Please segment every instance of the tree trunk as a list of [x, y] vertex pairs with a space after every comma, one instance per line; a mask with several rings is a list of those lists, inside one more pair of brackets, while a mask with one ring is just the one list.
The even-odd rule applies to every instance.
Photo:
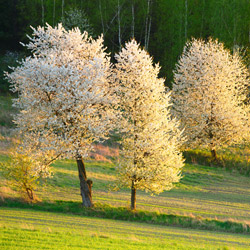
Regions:
[[26, 188], [26, 192], [30, 201], [33, 201], [34, 197], [33, 192], [30, 188]]
[[145, 24], [145, 48], [147, 51], [148, 47], [148, 39], [149, 35], [148, 32], [149, 34], [149, 29], [148, 24], [149, 20], [150, 6], [151, 0], [148, 0], [147, 3], [148, 7], [147, 5], [147, 10]]
[[210, 146], [212, 158], [212, 161], [217, 161], [217, 156], [215, 148], [214, 137], [213, 131], [212, 129], [212, 125], [215, 120], [215, 117], [213, 111], [215, 105], [212, 101], [211, 106], [211, 114], [210, 121], [208, 125], [209, 126], [209, 130]]
[[42, 14], [42, 23], [44, 27], [44, 4], [43, 0], [41, 0]]
[[212, 160], [215, 161], [217, 160], [217, 156], [216, 151], [215, 149], [211, 149]]
[[62, 0], [62, 16], [61, 17], [63, 25], [64, 23], [64, 0]]
[[236, 17], [237, 19], [236, 1], [235, 0], [234, 0], [233, 5], [234, 9], [233, 7], [234, 11], [233, 20], [233, 29], [234, 45], [234, 50], [237, 44], [237, 25], [236, 21], [237, 23]]
[[187, 34], [188, 30], [187, 32], [188, 28], [188, 0], [185, 0], [185, 25], [184, 29], [185, 33], [185, 43], [187, 40]]
[[134, 4], [133, 0], [132, 1], [132, 17], [131, 32], [131, 37], [134, 38], [134, 33], [135, 23], [134, 8]]
[[104, 22], [103, 19], [102, 11], [101, 0], [99, 0], [99, 9], [101, 18], [102, 28], [103, 36], [105, 36]]
[[121, 22], [120, 17], [120, 1], [118, 0], [118, 10], [117, 14], [118, 22], [118, 34], [119, 46], [120, 51], [121, 49], [121, 24], [120, 20]]
[[134, 185], [134, 180], [132, 180], [131, 191], [131, 210], [136, 210], [136, 189]]
[[92, 181], [87, 179], [85, 167], [83, 160], [80, 156], [79, 158], [76, 159], [77, 163], [79, 176], [80, 184], [80, 188], [82, 199], [82, 203], [84, 207], [91, 207], [93, 206], [92, 197]]
[[53, 28], [55, 25], [55, 7], [56, 5], [55, 0], [54, 0], [53, 5]]

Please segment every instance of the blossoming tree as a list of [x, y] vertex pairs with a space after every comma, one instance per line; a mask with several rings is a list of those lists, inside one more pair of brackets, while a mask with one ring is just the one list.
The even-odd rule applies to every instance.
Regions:
[[0, 163], [0, 168], [4, 177], [6, 178], [8, 186], [16, 189], [20, 193], [21, 197], [30, 202], [38, 200], [38, 198], [35, 193], [36, 188], [41, 178], [43, 179], [51, 177], [51, 173], [48, 167], [43, 165], [44, 161], [37, 159], [34, 156], [32, 150], [31, 153], [27, 147], [23, 152], [22, 148], [18, 147], [19, 141], [18, 144], [13, 146], [9, 151], [9, 159], [6, 161]]
[[20, 109], [20, 113], [16, 118], [16, 123], [19, 129], [25, 136], [26, 142], [32, 141], [37, 147], [37, 153], [42, 153], [46, 159], [47, 154], [51, 156], [47, 161], [49, 163], [56, 159], [64, 157], [72, 157], [76, 159], [78, 167], [82, 200], [84, 206], [89, 207], [93, 205], [91, 194], [92, 181], [87, 179], [86, 171], [83, 160], [83, 157], [87, 155], [91, 147], [91, 142], [105, 138], [109, 130], [113, 128], [113, 118], [115, 118], [115, 113], [112, 108], [115, 103], [116, 98], [109, 80], [111, 76], [111, 70], [109, 58], [105, 52], [102, 36], [95, 40], [88, 36], [86, 32], [82, 34], [78, 28], [67, 31], [60, 24], [54, 28], [48, 25], [44, 27], [33, 28], [33, 36], [29, 37], [30, 42], [24, 46], [32, 52], [32, 56], [25, 58], [19, 67], [14, 68], [12, 73], [6, 75], [13, 86], [13, 91], [18, 93], [18, 97], [15, 101], [14, 105]]
[[247, 113], [244, 104], [247, 92], [247, 86], [249, 86], [248, 72], [246, 67], [244, 66], [238, 53], [231, 55], [229, 50], [225, 49], [223, 44], [211, 39], [207, 41], [193, 39], [185, 45], [182, 55], [178, 62], [174, 73], [173, 94], [173, 107], [174, 113], [181, 121], [183, 127], [185, 127], [185, 134], [187, 138], [187, 144], [194, 146], [200, 145], [211, 148], [212, 158], [216, 160], [216, 148], [238, 142], [247, 134]]
[[139, 189], [158, 194], [163, 191], [171, 189], [174, 182], [178, 182], [180, 178], [180, 171], [183, 166], [183, 159], [179, 149], [182, 138], [182, 132], [178, 129], [179, 123], [171, 117], [169, 109], [170, 103], [170, 94], [165, 93], [164, 80], [158, 77], [159, 69], [159, 65], [153, 66], [152, 59], [145, 50], [141, 49], [135, 40], [127, 43], [120, 53], [115, 56], [117, 61], [116, 68], [116, 73], [119, 85], [120, 104], [122, 108], [123, 119], [121, 132], [123, 136], [122, 141], [122, 146], [120, 163], [117, 168], [119, 175], [118, 174], [120, 184], [131, 187], [131, 209], [136, 209], [136, 190]]

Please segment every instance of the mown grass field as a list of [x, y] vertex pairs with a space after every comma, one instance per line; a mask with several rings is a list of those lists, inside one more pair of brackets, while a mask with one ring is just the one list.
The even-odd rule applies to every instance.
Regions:
[[152, 225], [148, 224], [87, 217], [61, 214], [20, 209], [0, 208], [1, 215], [0, 230], [0, 243], [1, 249], [98, 249], [193, 249], [250, 249], [249, 235], [244, 235], [205, 231]]
[[[22, 207], [18, 205], [14, 207], [6, 202], [0, 202], [0, 249], [222, 249], [250, 249], [250, 234], [230, 233], [196, 229], [175, 227], [129, 221], [125, 221], [72, 214], [69, 210], [49, 212], [44, 211], [42, 206], [38, 210], [31, 206]], [[167, 214], [182, 215], [192, 218], [201, 219], [215, 219], [250, 224], [250, 177], [241, 174], [237, 171], [227, 170], [222, 168], [192, 164], [186, 164], [182, 172], [183, 177], [173, 190], [154, 196], [141, 191], [137, 192], [137, 209], [141, 210]], [[72, 160], [56, 161], [52, 167], [54, 177], [42, 183], [35, 194], [44, 202], [53, 204], [60, 200], [65, 203], [71, 201], [76, 203], [81, 201], [76, 163]], [[93, 180], [93, 198], [94, 202], [115, 207], [129, 207], [130, 195], [130, 190], [125, 188], [115, 192], [113, 188], [116, 180], [115, 163], [87, 160], [86, 165], [88, 177]], [[0, 161], [5, 161], [7, 149], [11, 140], [4, 117], [8, 117], [10, 111], [6, 111], [0, 118], [4, 127], [1, 127], [0, 148]], [[0, 173], [0, 198], [11, 197], [17, 197], [18, 193], [10, 189]], [[9, 97], [2, 106], [9, 110]]]

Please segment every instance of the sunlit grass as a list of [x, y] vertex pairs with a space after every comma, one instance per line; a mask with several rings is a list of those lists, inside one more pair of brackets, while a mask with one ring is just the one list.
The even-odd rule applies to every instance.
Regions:
[[[173, 190], [163, 193], [158, 196], [151, 196], [140, 190], [137, 195], [137, 205], [138, 209], [158, 212], [163, 213], [215, 219], [240, 221], [249, 223], [250, 213], [250, 185], [249, 178], [236, 172], [232, 172], [221, 168], [206, 166], [186, 164], [182, 172], [183, 177]], [[75, 161], [71, 160], [59, 161], [53, 166], [54, 177], [45, 181], [44, 185], [40, 186], [37, 192], [38, 197], [46, 201], [62, 200], [69, 201], [81, 201], [77, 167]], [[120, 206], [129, 207], [130, 197], [130, 189], [123, 189], [115, 193], [112, 188], [115, 183], [115, 165], [107, 162], [87, 162], [86, 165], [88, 177], [92, 179], [94, 183], [93, 188], [93, 201], [116, 206]], [[4, 155], [1, 160], [7, 159]]]
[[195, 217], [190, 215], [186, 216], [161, 213], [157, 211], [152, 212], [143, 210], [131, 211], [129, 208], [112, 206], [106, 204], [100, 203], [95, 203], [95, 206], [91, 208], [86, 208], [82, 207], [81, 202], [64, 201], [44, 202], [39, 202], [31, 204], [25, 203], [17, 199], [6, 199], [4, 202], [0, 200], [0, 204], [4, 207], [10, 207], [23, 208], [41, 211], [56, 212], [54, 213], [72, 214], [84, 216], [89, 216], [118, 220], [134, 221], [147, 223], [154, 224], [170, 226], [174, 226], [186, 228], [203, 229], [215, 231], [250, 234], [250, 223], [244, 223], [231, 220], [223, 221], [216, 219], [208, 219], [200, 217]]
[[187, 249], [250, 249], [249, 235], [243, 235], [195, 230], [188, 230], [179, 228], [151, 225], [148, 224], [87, 217], [51, 213], [20, 209], [0, 208], [1, 215], [0, 234], [0, 245], [1, 249], [92, 249]]
[[[72, 160], [57, 161], [52, 167], [55, 177], [42, 182], [36, 193], [44, 203], [53, 204], [61, 200], [60, 206], [66, 206], [61, 210], [68, 214], [48, 213], [23, 209], [19, 210], [8, 208], [0, 208], [0, 249], [23, 249], [27, 249], [31, 244], [34, 249], [147, 249], [250, 249], [249, 242], [249, 236], [229, 234], [188, 229], [181, 229], [139, 223], [125, 222], [70, 215], [68, 213], [75, 213], [74, 204], [80, 204], [81, 200], [76, 162]], [[238, 148], [231, 148], [226, 151], [222, 152], [232, 167], [205, 166], [201, 164], [206, 162], [199, 162], [200, 158], [190, 159], [191, 164], [186, 164], [182, 172], [183, 177], [173, 190], [163, 193], [158, 196], [151, 196], [140, 190], [137, 194], [137, 209], [152, 212], [157, 215], [168, 214], [190, 217], [191, 221], [213, 219], [220, 221], [225, 221], [250, 224], [250, 186], [249, 177], [244, 174], [240, 174], [243, 165], [248, 161], [249, 150]], [[125, 188], [115, 193], [113, 189], [116, 179], [115, 164], [109, 161], [118, 152], [111, 152], [106, 162], [101, 162], [90, 160], [86, 162], [88, 178], [93, 179], [93, 201], [101, 208], [106, 206], [113, 206], [113, 212], [117, 216], [116, 208], [121, 207], [129, 208], [130, 198], [130, 190]], [[0, 120], [4, 121], [1, 134], [4, 136], [0, 146], [0, 161], [5, 161], [9, 158], [6, 154], [11, 139], [9, 131], [5, 129], [8, 124], [0, 114]], [[6, 199], [6, 197], [15, 197], [19, 195], [10, 189], [0, 173], [0, 199]], [[73, 207], [67, 208], [67, 201], [73, 201]], [[70, 221], [80, 221], [77, 223], [70, 224]], [[46, 209], [41, 205], [41, 210]], [[108, 149], [99, 148], [103, 151]], [[195, 155], [199, 155], [196, 150]], [[212, 230], [217, 230], [215, 226]], [[13, 112], [9, 109], [8, 113]], [[10, 104], [9, 100], [5, 102]], [[71, 242], [70, 246], [67, 242]]]
[[211, 166], [215, 166], [225, 168], [231, 171], [237, 171], [241, 173], [242, 174], [249, 176], [250, 174], [250, 146], [248, 142], [248, 144], [242, 145], [231, 146], [231, 147], [219, 149], [217, 152], [218, 153], [218, 157], [217, 161], [212, 161], [211, 154], [212, 153], [208, 150], [204, 149], [191, 149], [183, 153], [186, 159], [186, 163], [187, 162], [194, 164], [197, 164]]
[[[237, 173], [233, 173], [220, 168], [186, 164], [181, 182], [177, 184], [175, 188], [158, 196], [151, 196], [143, 192], [139, 191], [137, 197], [137, 205], [138, 209], [190, 216], [200, 216], [203, 218], [216, 218], [225, 220], [232, 219], [239, 221], [249, 221], [250, 215], [250, 185], [249, 178]], [[86, 162], [88, 177], [94, 181], [93, 190], [93, 197], [94, 201], [112, 205], [129, 207], [130, 197], [130, 189], [125, 189], [115, 192], [112, 189], [115, 183], [115, 173], [114, 164], [93, 162]], [[76, 165], [74, 161], [67, 160], [58, 162], [54, 165], [54, 178], [47, 180], [46, 185], [37, 193], [44, 200], [65, 200], [80, 201], [78, 173]]]

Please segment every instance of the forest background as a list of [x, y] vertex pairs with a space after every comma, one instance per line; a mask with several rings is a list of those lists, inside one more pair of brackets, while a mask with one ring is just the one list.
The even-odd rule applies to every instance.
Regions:
[[181, 54], [186, 41], [192, 37], [206, 39], [210, 37], [216, 38], [232, 51], [236, 49], [240, 50], [245, 59], [246, 63], [249, 67], [250, 61], [250, 0], [7, 0], [0, 0], [0, 92], [7, 92], [9, 88], [7, 81], [3, 80], [3, 71], [8, 69], [6, 65], [11, 65], [15, 66], [16, 59], [20, 59], [26, 53], [19, 42], [27, 42], [26, 34], [31, 34], [32, 31], [30, 25], [34, 27], [48, 23], [53, 26], [60, 22], [64, 22], [67, 11], [74, 10], [80, 10], [85, 12], [93, 31], [92, 32], [95, 38], [103, 33], [105, 44], [113, 59], [114, 54], [123, 46], [126, 41], [133, 37], [145, 47], [154, 58], [154, 62], [160, 62], [161, 69], [160, 76], [165, 78], [165, 85], [171, 87], [173, 76], [173, 72], [176, 63]]

